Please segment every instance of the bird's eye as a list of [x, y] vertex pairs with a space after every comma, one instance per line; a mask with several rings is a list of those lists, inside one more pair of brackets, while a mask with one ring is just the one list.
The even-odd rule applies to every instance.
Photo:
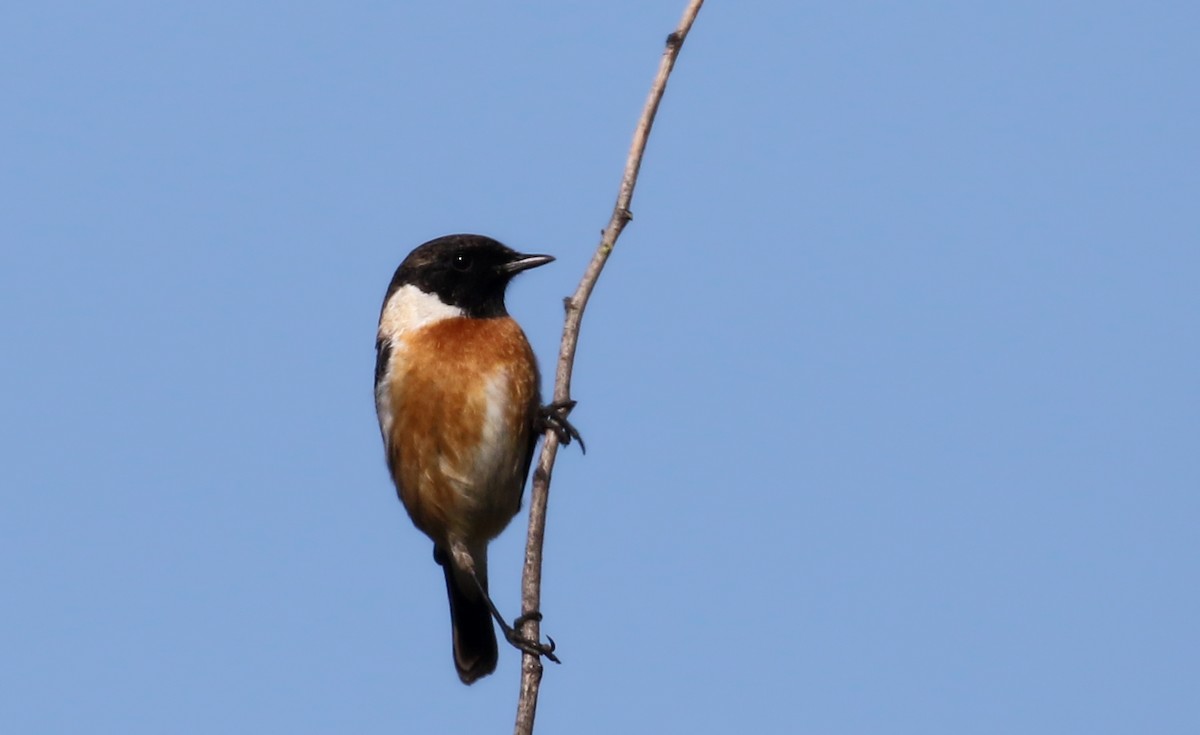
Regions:
[[452, 266], [456, 271], [464, 272], [469, 271], [473, 264], [473, 260], [470, 255], [461, 253], [453, 256], [452, 262]]

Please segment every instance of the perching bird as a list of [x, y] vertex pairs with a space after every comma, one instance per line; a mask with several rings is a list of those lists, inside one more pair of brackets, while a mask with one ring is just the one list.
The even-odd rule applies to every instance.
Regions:
[[437, 238], [413, 250], [394, 273], [382, 305], [376, 344], [375, 397], [387, 464], [401, 500], [415, 526], [433, 540], [435, 560], [443, 567], [450, 606], [455, 668], [466, 685], [495, 671], [498, 655], [492, 616], [502, 627], [508, 640], [520, 649], [553, 658], [552, 648], [523, 638], [499, 615], [487, 594], [487, 546], [518, 512], [537, 437], [549, 426], [566, 441], [577, 435], [566, 421], [564, 406], [541, 407], [537, 361], [522, 330], [506, 311], [504, 300], [507, 285], [517, 273], [552, 262], [552, 256], [521, 254], [492, 239], [478, 235], [460, 234]]

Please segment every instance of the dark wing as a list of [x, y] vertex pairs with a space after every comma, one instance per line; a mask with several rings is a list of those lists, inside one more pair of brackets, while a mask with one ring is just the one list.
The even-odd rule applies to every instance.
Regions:
[[375, 387], [377, 388], [386, 373], [392, 350], [392, 346], [390, 340], [377, 339], [376, 346], [377, 356], [375, 366]]

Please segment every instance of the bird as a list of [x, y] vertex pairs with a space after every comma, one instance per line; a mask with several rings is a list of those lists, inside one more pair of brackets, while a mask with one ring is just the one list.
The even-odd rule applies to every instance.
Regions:
[[498, 654], [493, 617], [514, 647], [557, 661], [552, 646], [529, 640], [515, 632], [529, 616], [521, 616], [510, 626], [498, 612], [488, 593], [487, 547], [518, 512], [537, 439], [548, 428], [557, 432], [565, 445], [579, 433], [565, 419], [574, 401], [541, 406], [539, 366], [525, 333], [506, 311], [506, 288], [517, 274], [553, 262], [553, 256], [521, 253], [487, 236], [457, 233], [433, 239], [415, 248], [396, 268], [381, 305], [376, 344], [375, 401], [387, 466], [399, 497], [413, 524], [434, 543], [434, 559], [442, 567], [449, 601], [454, 664], [460, 680], [468, 685], [496, 670]]

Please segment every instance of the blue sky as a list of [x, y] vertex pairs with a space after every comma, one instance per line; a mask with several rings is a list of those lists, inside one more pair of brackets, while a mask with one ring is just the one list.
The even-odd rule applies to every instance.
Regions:
[[[1200, 462], [1200, 161], [1197, 10], [1192, 3], [712, 3], [705, 7], [682, 55], [654, 131], [628, 227], [586, 313], [574, 386], [589, 454], [561, 454], [552, 490], [543, 611], [564, 663], [545, 672], [538, 732], [1193, 733], [1200, 729]], [[9, 733], [503, 732], [512, 726], [519, 656], [502, 651], [498, 674], [467, 689], [454, 676], [441, 574], [395, 498], [384, 468], [371, 397], [375, 317], [392, 270], [411, 248], [442, 233], [480, 232], [559, 261], [517, 279], [508, 302], [546, 365], [557, 349], [562, 309], [609, 216], [633, 125], [682, 0], [611, 3], [20, 3], [1, 10], [0, 303], [4, 378], [0, 404], [0, 721]], [[492, 548], [493, 589], [502, 608], [516, 615], [524, 516]]]

